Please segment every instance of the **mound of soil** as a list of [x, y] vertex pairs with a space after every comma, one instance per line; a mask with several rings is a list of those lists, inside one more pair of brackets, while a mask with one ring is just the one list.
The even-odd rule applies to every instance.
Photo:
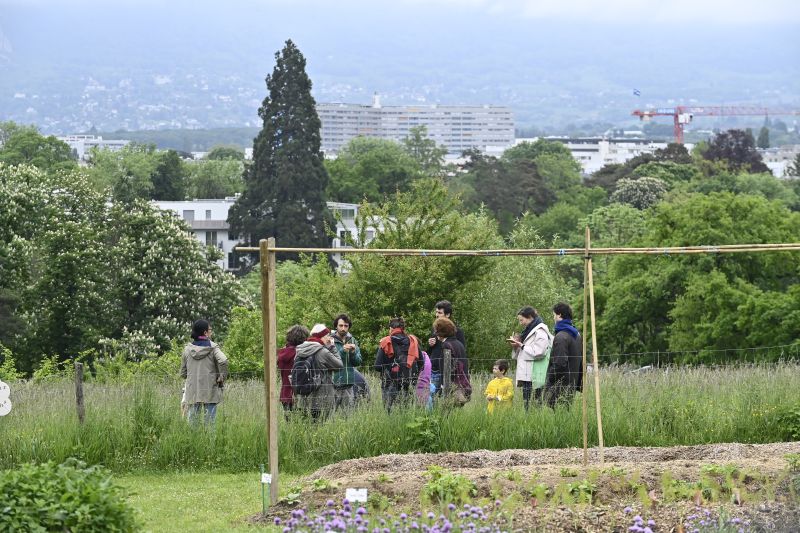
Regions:
[[[786, 454], [800, 454], [800, 442], [767, 444], [720, 444], [655, 448], [613, 447], [604, 449], [604, 463], [600, 462], [599, 449], [589, 449], [588, 464], [583, 466], [583, 449], [508, 450], [455, 453], [389, 455], [344, 461], [323, 467], [304, 479], [304, 488], [299, 502], [291, 505], [281, 503], [272, 508], [268, 516], [256, 515], [251, 522], [272, 522], [274, 516], [285, 517], [298, 505], [310, 510], [323, 507], [328, 499], [339, 502], [344, 498], [346, 488], [367, 488], [372, 498], [379, 496], [396, 515], [402, 510], [419, 510], [421, 490], [429, 478], [426, 474], [429, 467], [438, 466], [471, 479], [477, 487], [476, 501], [513, 501], [513, 517], [507, 524], [510, 531], [563, 531], [604, 532], [629, 531], [635, 515], [655, 521], [654, 532], [684, 532], [688, 517], [710, 511], [711, 515], [748, 521], [752, 531], [800, 531], [800, 474], [790, 472]], [[588, 480], [594, 487], [590, 502], [555, 500], [551, 497], [568, 484]], [[667, 492], [671, 486], [688, 487], [702, 479], [706, 480], [700, 488], [685, 489], [681, 498]], [[535, 498], [531, 487], [543, 484], [549, 488], [550, 497]], [[731, 472], [735, 466], [735, 474], [726, 481], [724, 471]], [[669, 477], [677, 482], [670, 486]]]

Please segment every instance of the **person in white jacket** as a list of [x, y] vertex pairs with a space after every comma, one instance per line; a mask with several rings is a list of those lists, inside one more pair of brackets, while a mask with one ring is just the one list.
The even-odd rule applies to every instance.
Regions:
[[552, 337], [547, 326], [533, 307], [527, 306], [519, 310], [517, 317], [519, 323], [523, 328], [522, 332], [507, 339], [512, 348], [512, 357], [517, 361], [516, 368], [516, 378], [517, 386], [522, 388], [524, 404], [526, 411], [529, 407], [532, 392], [537, 403], [542, 399], [549, 361], [550, 349], [552, 345]]

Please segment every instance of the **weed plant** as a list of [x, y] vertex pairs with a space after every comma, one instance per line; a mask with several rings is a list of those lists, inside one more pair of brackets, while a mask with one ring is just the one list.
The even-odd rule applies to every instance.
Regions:
[[[64, 379], [41, 382], [18, 382], [13, 385], [14, 410], [0, 421], [0, 439], [5, 453], [0, 454], [0, 468], [9, 468], [25, 462], [61, 461], [74, 456], [90, 464], [102, 464], [116, 472], [188, 470], [253, 471], [267, 460], [263, 384], [258, 381], [228, 381], [215, 428], [192, 427], [180, 416], [180, 380], [133, 379], [125, 383], [85, 383], [86, 420], [83, 426], [76, 421], [74, 382]], [[796, 364], [737, 368], [671, 368], [666, 371], [632, 374], [611, 367], [601, 372], [603, 426], [606, 446], [666, 446], [726, 442], [763, 443], [783, 441], [790, 433], [780, 424], [787, 409], [800, 404], [800, 373]], [[361, 402], [353, 412], [334, 415], [324, 422], [314, 422], [297, 412], [280, 418], [280, 470], [289, 473], [308, 473], [321, 466], [346, 459], [390, 453], [555, 448], [582, 446], [580, 394], [570, 406], [558, 406], [555, 410], [534, 406], [526, 413], [519, 393], [511, 410], [489, 416], [481, 393], [490, 375], [473, 375], [474, 398], [463, 408], [428, 412], [417, 407], [396, 408], [389, 417], [381, 404], [378, 382], [370, 376], [371, 400]], [[591, 374], [586, 381], [590, 424], [590, 446], [596, 443], [593, 382]]]

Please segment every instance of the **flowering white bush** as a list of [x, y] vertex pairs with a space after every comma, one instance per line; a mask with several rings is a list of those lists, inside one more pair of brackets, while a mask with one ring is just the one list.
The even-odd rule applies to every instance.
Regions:
[[20, 368], [29, 371], [45, 356], [58, 355], [62, 360], [99, 346], [100, 339], [122, 339], [128, 357], [139, 359], [144, 351], [169, 349], [171, 339], [186, 336], [192, 321], [200, 317], [211, 319], [217, 331], [225, 332], [231, 307], [243, 302], [242, 292], [236, 279], [219, 269], [202, 245], [189, 235], [189, 229], [183, 222], [145, 202], [136, 202], [120, 206], [108, 202], [105, 194], [95, 190], [80, 171], [47, 174], [32, 166], [7, 166], [0, 163], [0, 289], [12, 295], [15, 306], [0, 312], [18, 318], [14, 331], [5, 332], [6, 343], [18, 358]]

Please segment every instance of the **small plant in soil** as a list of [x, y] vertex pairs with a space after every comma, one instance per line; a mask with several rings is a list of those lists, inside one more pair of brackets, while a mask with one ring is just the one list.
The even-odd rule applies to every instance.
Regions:
[[334, 489], [338, 486], [333, 482], [324, 478], [319, 478], [312, 481], [312, 490], [316, 492], [327, 491]]
[[792, 472], [800, 472], [800, 453], [790, 453], [783, 456], [787, 462], [789, 471]]
[[430, 480], [422, 486], [421, 494], [423, 501], [440, 504], [456, 503], [461, 504], [468, 503], [473, 497], [477, 495], [477, 488], [474, 482], [462, 475], [453, 473], [438, 466], [430, 466], [425, 475]]
[[578, 476], [578, 472], [576, 469], [565, 467], [564, 467], [560, 469], [560, 476], [563, 477], [576, 477]]

